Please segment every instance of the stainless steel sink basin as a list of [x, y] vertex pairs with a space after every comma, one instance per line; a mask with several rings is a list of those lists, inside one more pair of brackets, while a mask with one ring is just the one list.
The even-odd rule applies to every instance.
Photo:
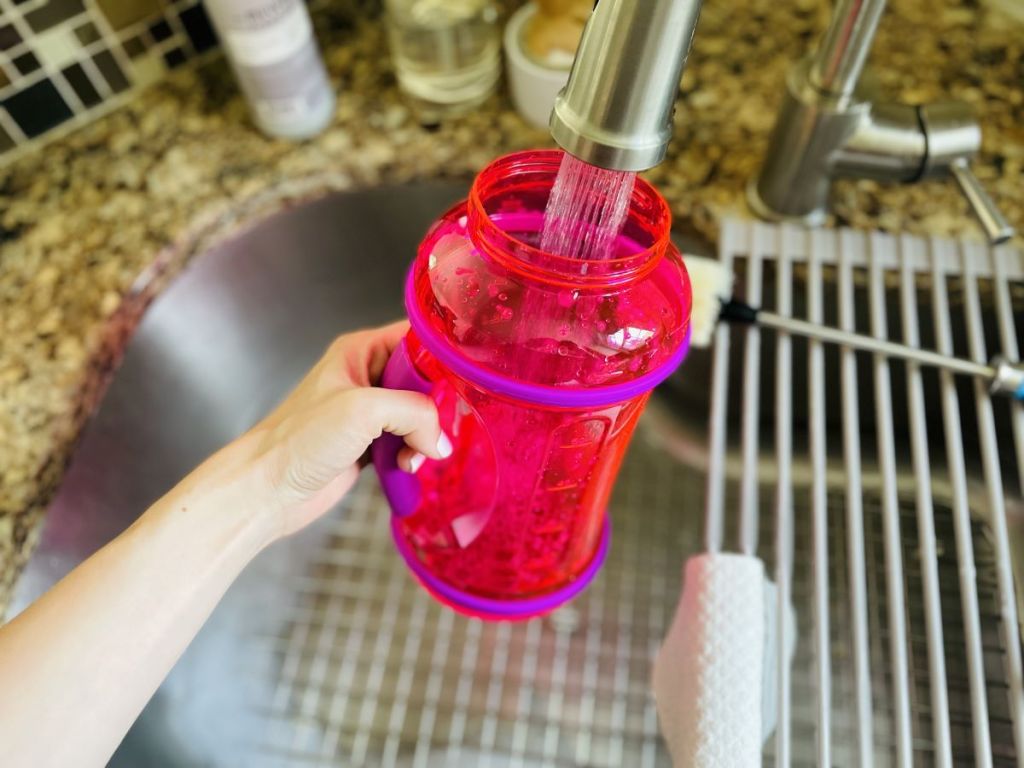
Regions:
[[[429, 599], [411, 579], [389, 540], [387, 509], [373, 476], [365, 475], [349, 498], [316, 526], [268, 550], [242, 575], [134, 726], [112, 762], [116, 766], [342, 765], [347, 766], [668, 766], [648, 685], [651, 661], [675, 609], [683, 561], [701, 548], [707, 447], [707, 355], [695, 352], [691, 361], [655, 399], [641, 423], [613, 499], [613, 547], [603, 573], [580, 599], [551, 616], [519, 624], [487, 624], [457, 616]], [[399, 317], [402, 276], [427, 223], [465, 191], [461, 185], [435, 184], [331, 196], [277, 216], [198, 259], [150, 308], [80, 446], [47, 519], [40, 546], [16, 588], [15, 613], [133, 521], [142, 510], [212, 451], [247, 428], [282, 397], [338, 333]], [[832, 631], [833, 764], [856, 763], [845, 556], [847, 551], [841, 459], [831, 459], [829, 481]], [[793, 597], [801, 630], [792, 675], [792, 761], [798, 765], [814, 765], [816, 732], [807, 487], [798, 450], [794, 476], [796, 521]], [[887, 678], [889, 652], [878, 470], [864, 459], [864, 528], [875, 699], [873, 756], [879, 765], [895, 762]], [[1011, 764], [1014, 754], [1001, 652], [992, 547], [984, 520], [974, 520], [994, 762]], [[937, 497], [935, 518], [946, 613], [952, 742], [959, 765], [972, 762], [971, 724], [956, 599], [956, 558], [948, 504]], [[916, 761], [932, 765], [927, 662], [920, 635], [911, 633], [910, 666]], [[910, 626], [919, 628], [921, 570], [913, 565], [918, 543], [910, 520], [903, 524]], [[767, 457], [759, 463], [759, 495], [770, 510], [776, 465]], [[761, 550], [770, 566], [773, 518], [765, 511]], [[909, 519], [915, 511], [910, 487], [900, 497], [900, 511]], [[737, 471], [731, 472], [726, 498], [737, 494]]]

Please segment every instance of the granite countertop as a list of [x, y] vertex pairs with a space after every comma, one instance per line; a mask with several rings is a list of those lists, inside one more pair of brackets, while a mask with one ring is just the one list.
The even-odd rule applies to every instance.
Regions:
[[[258, 218], [323, 192], [442, 176], [467, 177], [501, 152], [551, 143], [546, 133], [526, 127], [500, 92], [475, 113], [431, 128], [417, 125], [395, 87], [373, 1], [336, 0], [316, 14], [315, 22], [339, 96], [334, 124], [316, 140], [300, 144], [268, 140], [253, 130], [224, 61], [172, 76], [106, 118], [0, 168], [0, 614], [16, 576], [31, 551], [44, 512], [79, 434], [145, 305], [192, 256]], [[743, 186], [759, 163], [788, 66], [816, 40], [828, 19], [825, 0], [707, 0], [683, 84], [682, 103], [676, 114], [676, 135], [667, 162], [649, 174], [671, 203], [680, 224], [713, 240], [720, 214], [743, 209]], [[976, 171], [1013, 223], [1024, 229], [1024, 35], [1004, 16], [978, 9], [973, 1], [892, 0], [881, 26], [872, 61], [880, 93], [915, 104], [943, 98], [964, 99], [976, 109], [985, 131], [984, 152]], [[836, 220], [853, 226], [952, 234], [974, 228], [964, 203], [950, 182], [936, 181], [908, 187], [844, 181], [837, 190]]]

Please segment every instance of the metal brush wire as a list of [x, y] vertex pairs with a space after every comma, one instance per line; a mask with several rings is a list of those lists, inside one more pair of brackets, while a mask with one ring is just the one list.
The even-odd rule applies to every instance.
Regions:
[[891, 358], [920, 364], [982, 379], [993, 394], [1005, 394], [1024, 399], [1024, 364], [1012, 362], [1001, 356], [996, 356], [987, 364], [919, 348], [886, 339], [834, 328], [821, 324], [762, 309], [756, 309], [734, 299], [722, 302], [720, 318], [729, 322], [754, 323], [793, 335], [836, 344], [856, 350], [881, 354]]

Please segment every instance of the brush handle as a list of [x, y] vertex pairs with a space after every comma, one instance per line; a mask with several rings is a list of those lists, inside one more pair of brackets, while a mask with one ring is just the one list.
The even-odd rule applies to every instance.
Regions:
[[993, 393], [1008, 394], [1019, 400], [1024, 400], [1024, 365], [1001, 358], [994, 359], [991, 364], [979, 363], [860, 334], [841, 330], [790, 317], [782, 316], [766, 310], [755, 310], [734, 300], [723, 305], [722, 319], [750, 323], [756, 323], [792, 334], [904, 360], [960, 374], [982, 378], [989, 383]]

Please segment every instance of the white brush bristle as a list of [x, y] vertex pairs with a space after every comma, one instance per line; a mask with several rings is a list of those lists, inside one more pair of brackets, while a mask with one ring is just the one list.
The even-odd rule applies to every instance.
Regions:
[[689, 256], [684, 259], [686, 268], [689, 274], [692, 288], [691, 330], [691, 344], [697, 347], [706, 347], [710, 345], [714, 331], [718, 321], [722, 302], [731, 299], [734, 275], [719, 262], [711, 259], [693, 256]]

